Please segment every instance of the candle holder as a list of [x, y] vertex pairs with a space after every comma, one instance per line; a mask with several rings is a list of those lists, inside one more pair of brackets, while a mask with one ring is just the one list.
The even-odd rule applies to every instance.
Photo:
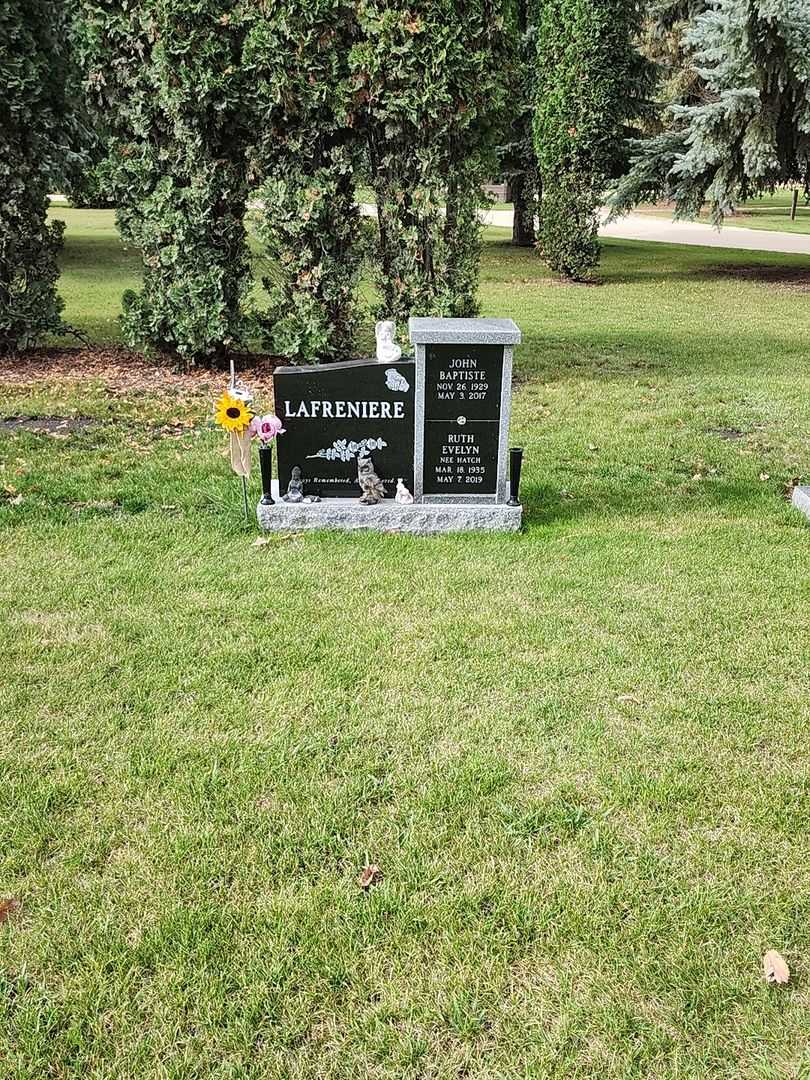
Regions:
[[262, 495], [260, 501], [260, 505], [273, 505], [275, 501], [272, 497], [271, 491], [272, 485], [272, 444], [268, 443], [259, 447], [259, 458], [262, 488]]
[[509, 456], [510, 468], [509, 475], [510, 497], [507, 505], [514, 507], [520, 506], [519, 493], [520, 482], [523, 454], [523, 448], [519, 447], [509, 449]]

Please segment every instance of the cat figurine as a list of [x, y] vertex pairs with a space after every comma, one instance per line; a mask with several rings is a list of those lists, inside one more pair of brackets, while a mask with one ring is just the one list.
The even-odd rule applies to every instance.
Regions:
[[384, 485], [375, 471], [372, 458], [366, 454], [361, 454], [358, 458], [358, 480], [362, 493], [359, 499], [360, 504], [373, 505], [383, 500], [386, 496]]

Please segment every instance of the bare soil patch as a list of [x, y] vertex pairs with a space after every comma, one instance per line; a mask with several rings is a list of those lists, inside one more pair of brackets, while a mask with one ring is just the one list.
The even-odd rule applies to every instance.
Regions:
[[743, 265], [730, 265], [717, 266], [713, 272], [716, 276], [766, 285], [780, 290], [801, 293], [810, 293], [810, 266], [804, 267], [795, 266]]
[[744, 439], [748, 433], [740, 429], [728, 427], [724, 428], [715, 428], [707, 429], [706, 433], [725, 441], [734, 441]]
[[8, 416], [0, 419], [0, 433], [16, 433], [22, 431], [48, 435], [67, 434], [98, 425], [99, 421], [92, 418], [85, 417], [41, 416]]

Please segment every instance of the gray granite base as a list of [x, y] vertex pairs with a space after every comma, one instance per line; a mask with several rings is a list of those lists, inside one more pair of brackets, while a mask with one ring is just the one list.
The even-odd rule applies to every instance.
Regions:
[[793, 490], [792, 497], [792, 505], [810, 519], [810, 487], [807, 486], [801, 487], [796, 486]]
[[421, 535], [466, 531], [511, 532], [520, 530], [522, 519], [522, 507], [511, 507], [504, 504], [466, 504], [444, 503], [401, 505], [391, 499], [372, 506], [360, 505], [356, 499], [326, 499], [317, 503], [286, 503], [277, 499], [277, 486], [274, 481], [273, 490], [274, 504], [257, 506], [258, 525], [265, 531], [293, 532], [316, 529], [363, 530]]

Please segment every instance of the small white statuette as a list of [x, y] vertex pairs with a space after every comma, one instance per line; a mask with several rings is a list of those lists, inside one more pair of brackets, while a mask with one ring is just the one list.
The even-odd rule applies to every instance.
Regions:
[[395, 497], [395, 502], [402, 504], [414, 504], [414, 497], [404, 484], [402, 478], [398, 478], [397, 483]]
[[388, 364], [396, 362], [401, 357], [402, 349], [395, 341], [396, 325], [394, 321], [380, 321], [375, 324], [376, 346], [376, 358], [378, 362]]
[[409, 383], [397, 370], [393, 368], [386, 369], [386, 386], [391, 391], [407, 393], [409, 389]]

